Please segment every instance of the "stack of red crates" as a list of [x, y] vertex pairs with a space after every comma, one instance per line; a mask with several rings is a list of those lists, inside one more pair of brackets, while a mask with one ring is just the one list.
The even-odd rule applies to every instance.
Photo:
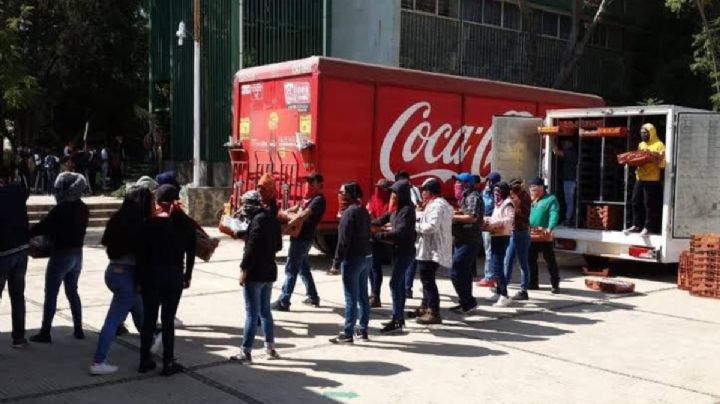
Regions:
[[705, 297], [720, 298], [720, 235], [710, 234], [701, 234], [691, 236], [690, 252], [683, 252], [681, 256], [678, 277], [678, 286], [682, 289], [689, 290], [692, 295]]
[[591, 229], [606, 230], [621, 230], [623, 226], [622, 223], [622, 211], [618, 206], [606, 205], [599, 205], [587, 204], [586, 223], [586, 227]]

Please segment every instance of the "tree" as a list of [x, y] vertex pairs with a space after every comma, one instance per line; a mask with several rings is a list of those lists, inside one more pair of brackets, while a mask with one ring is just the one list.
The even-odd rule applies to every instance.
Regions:
[[3, 71], [9, 69], [5, 59], [0, 64], [0, 76], [11, 77], [16, 86], [7, 88], [3, 82], [4, 105], [0, 109], [2, 117], [14, 121], [19, 141], [37, 146], [59, 147], [60, 141], [79, 136], [86, 122], [90, 121], [90, 139], [96, 143], [117, 135], [143, 134], [135, 112], [137, 105], [147, 106], [147, 23], [143, 8], [145, 0], [126, 0], [119, 2], [96, 0], [0, 0], [0, 25], [13, 35], [0, 35], [0, 46], [10, 42], [9, 48], [2, 48], [2, 58], [10, 48], [15, 61], [13, 69], [21, 72], [10, 74]]
[[[573, 28], [574, 34], [571, 34], [571, 38], [566, 56], [563, 62], [562, 67], [553, 84], [553, 88], [559, 88], [563, 87], [570, 77], [583, 54], [587, 45], [594, 34], [598, 24], [606, 13], [608, 8], [615, 0], [573, 0]], [[577, 30], [579, 27], [582, 4], [592, 6], [597, 5], [597, 9], [592, 20], [588, 25], [581, 39], [577, 34]]]
[[715, 110], [720, 110], [720, 75], [719, 68], [720, 62], [718, 59], [720, 56], [720, 15], [717, 15], [718, 4], [712, 0], [666, 0], [666, 6], [670, 9], [678, 14], [690, 8], [694, 8], [698, 13], [700, 21], [700, 32], [695, 36], [693, 44], [695, 52], [694, 55], [694, 62], [690, 68], [696, 73], [705, 75], [711, 83], [713, 90], [710, 100]]

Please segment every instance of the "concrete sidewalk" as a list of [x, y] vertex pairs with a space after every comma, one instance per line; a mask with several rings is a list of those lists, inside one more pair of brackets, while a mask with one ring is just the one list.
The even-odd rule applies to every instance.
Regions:
[[[341, 279], [324, 274], [331, 261], [323, 256], [312, 256], [312, 266], [322, 302], [319, 309], [301, 305], [305, 288], [298, 282], [290, 313], [275, 313], [277, 346], [283, 360], [267, 362], [258, 337], [255, 365], [247, 366], [230, 363], [227, 357], [239, 351], [244, 317], [243, 299], [237, 280], [242, 243], [224, 238], [211, 263], [198, 262], [191, 289], [185, 291], [178, 315], [185, 324], [176, 331], [176, 354], [180, 363], [188, 367], [184, 373], [167, 378], [155, 373], [140, 376], [137, 372], [139, 342], [136, 334], [117, 339], [107, 361], [120, 366], [120, 371], [112, 376], [90, 377], [87, 372], [111, 296], [104, 284], [105, 253], [98, 245], [100, 230], [89, 233], [80, 285], [87, 339], [79, 341], [72, 338], [72, 323], [66, 299], [60, 296], [51, 345], [32, 344], [23, 350], [10, 349], [10, 306], [6, 294], [0, 305], [0, 402], [42, 403], [287, 403], [310, 402], [395, 403], [404, 402], [435, 403], [460, 402], [574, 403], [643, 402], [720, 403], [720, 301], [695, 298], [674, 288], [675, 273], [661, 273], [632, 268], [623, 274], [634, 279], [639, 293], [612, 297], [585, 289], [577, 257], [561, 257], [564, 294], [552, 295], [548, 289], [546, 273], [540, 274], [545, 289], [531, 293], [531, 300], [506, 309], [494, 309], [488, 299], [472, 315], [459, 316], [442, 309], [444, 325], [425, 327], [409, 321], [406, 334], [379, 336], [380, 323], [390, 318], [389, 276], [383, 286], [383, 307], [372, 311], [370, 341], [349, 346], [335, 346], [327, 341], [340, 330], [344, 306]], [[31, 260], [27, 276], [27, 336], [34, 334], [41, 323], [45, 260]], [[444, 272], [439, 282], [443, 307], [448, 308], [456, 295]], [[476, 295], [487, 298], [489, 291], [475, 288]], [[419, 299], [408, 300], [409, 309], [418, 306]], [[420, 282], [415, 281], [415, 296], [420, 296]], [[275, 283], [276, 297], [282, 280]]]

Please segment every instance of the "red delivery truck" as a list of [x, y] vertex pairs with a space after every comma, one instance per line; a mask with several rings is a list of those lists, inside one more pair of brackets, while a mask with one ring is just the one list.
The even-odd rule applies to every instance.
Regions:
[[[493, 169], [503, 172], [515, 172], [529, 161], [527, 141], [540, 143], [537, 120], [528, 118], [545, 116], [546, 111], [567, 108], [583, 108], [604, 106], [603, 100], [597, 96], [491, 81], [367, 64], [323, 57], [312, 57], [299, 60], [245, 69], [238, 72], [234, 80], [234, 104], [233, 135], [229, 145], [233, 171], [233, 190], [230, 203], [234, 210], [242, 192], [255, 188], [257, 179], [267, 171], [275, 176], [284, 205], [293, 205], [302, 199], [304, 191], [302, 177], [316, 170], [324, 175], [328, 209], [319, 228], [316, 246], [325, 252], [333, 250], [338, 208], [336, 194], [343, 181], [357, 180], [368, 195], [373, 185], [380, 178], [393, 179], [396, 171], [403, 169], [410, 173], [414, 182], [420, 184], [426, 177], [433, 176], [445, 181], [449, 194], [452, 187], [449, 180], [458, 172], [466, 171], [485, 176]], [[492, 151], [493, 137], [503, 137], [502, 150]], [[537, 164], [532, 170], [539, 172]]]

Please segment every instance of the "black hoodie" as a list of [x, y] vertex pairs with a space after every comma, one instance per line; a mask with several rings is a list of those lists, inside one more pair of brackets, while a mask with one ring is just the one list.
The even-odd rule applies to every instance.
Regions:
[[415, 244], [417, 235], [415, 226], [416, 222], [415, 207], [411, 200], [410, 185], [406, 180], [402, 180], [393, 184], [390, 190], [397, 195], [397, 206], [395, 211], [387, 214], [373, 222], [375, 225], [383, 225], [390, 222], [393, 230], [374, 234], [376, 239], [390, 241], [395, 245], [395, 255], [415, 255], [416, 251]]

